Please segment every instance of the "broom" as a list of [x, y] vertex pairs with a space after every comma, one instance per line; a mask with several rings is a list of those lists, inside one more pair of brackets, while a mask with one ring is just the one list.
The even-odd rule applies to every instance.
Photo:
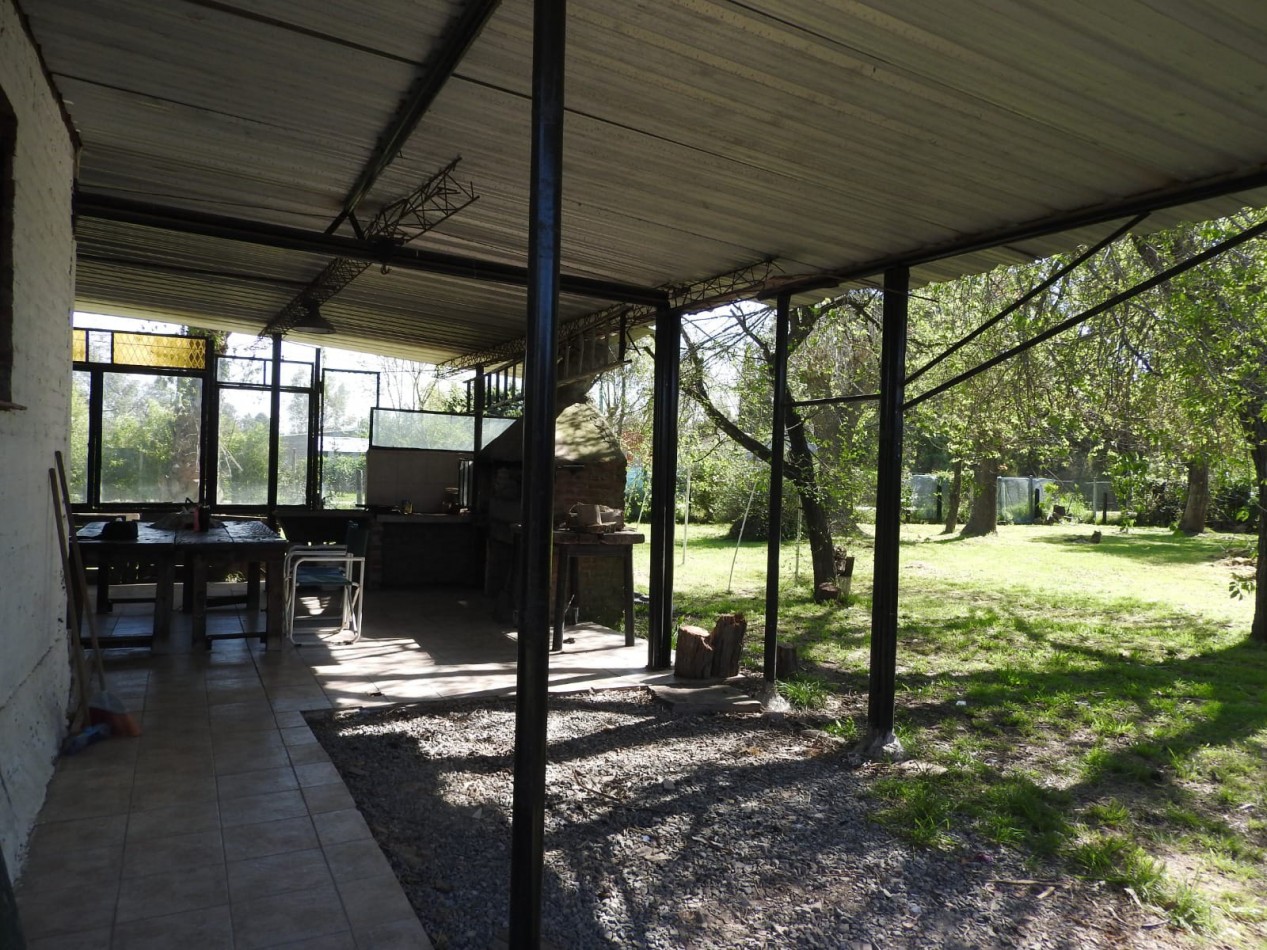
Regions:
[[94, 613], [88, 602], [87, 586], [83, 560], [73, 525], [69, 524], [70, 498], [62, 455], [59, 449], [55, 454], [57, 481], [61, 491], [53, 496], [60, 532], [64, 531], [69, 540], [69, 554], [70, 572], [73, 576], [78, 603], [74, 636], [79, 637], [78, 620], [81, 612], [87, 618], [90, 638], [94, 653], [96, 677], [99, 689], [88, 699], [89, 719], [95, 725], [103, 723], [109, 725], [112, 734], [136, 737], [141, 734], [141, 727], [119, 698], [108, 690], [101, 647]]

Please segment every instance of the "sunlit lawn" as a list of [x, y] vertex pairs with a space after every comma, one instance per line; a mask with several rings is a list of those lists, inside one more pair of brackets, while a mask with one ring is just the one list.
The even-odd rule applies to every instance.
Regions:
[[[1070, 873], [1113, 882], [1168, 913], [1175, 922], [1218, 933], [1221, 940], [1248, 947], [1267, 944], [1264, 851], [1267, 847], [1267, 650], [1246, 642], [1253, 605], [1229, 597], [1227, 555], [1247, 549], [1248, 536], [1212, 535], [1191, 539], [1158, 529], [1104, 530], [1101, 543], [1092, 545], [1088, 526], [1002, 527], [997, 537], [961, 541], [923, 525], [903, 528], [898, 669], [898, 733], [908, 751], [930, 768], [889, 772], [872, 784], [878, 820], [932, 848], [1012, 847]], [[858, 557], [850, 606], [813, 605], [808, 547], [802, 544], [799, 584], [795, 582], [795, 544], [783, 547], [779, 639], [798, 646], [812, 673], [831, 687], [823, 715], [830, 730], [849, 738], [865, 727], [865, 694], [869, 646], [870, 546], [866, 539], [848, 545]], [[735, 546], [714, 526], [690, 526], [685, 564], [679, 543], [675, 553], [675, 606], [684, 621], [710, 626], [715, 612], [741, 610], [750, 617], [747, 663], [759, 670], [765, 583], [765, 545], [743, 544], [730, 579]], [[646, 590], [646, 544], [636, 577]]]

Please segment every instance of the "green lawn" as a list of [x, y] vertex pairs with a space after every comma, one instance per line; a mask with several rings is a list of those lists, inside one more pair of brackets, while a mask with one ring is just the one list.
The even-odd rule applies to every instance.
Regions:
[[[968, 540], [939, 536], [934, 525], [903, 527], [898, 671], [898, 735], [922, 767], [888, 771], [871, 784], [878, 820], [932, 848], [971, 848], [983, 841], [1014, 848], [1070, 873], [1112, 882], [1165, 911], [1173, 921], [1247, 948], [1267, 944], [1266, 852], [1267, 848], [1267, 649], [1246, 643], [1253, 606], [1229, 596], [1227, 557], [1249, 547], [1248, 536], [1209, 535], [1191, 539], [1158, 529], [1105, 530], [1100, 544], [1091, 544], [1091, 526], [1003, 527], [995, 538]], [[819, 713], [830, 730], [851, 738], [863, 728], [870, 627], [871, 549], [866, 538], [848, 546], [858, 559], [850, 605], [813, 605], [808, 548], [802, 545], [799, 584], [794, 582], [795, 544], [783, 550], [779, 638], [797, 645], [815, 683], [791, 688], [793, 700], [824, 706]], [[675, 605], [685, 621], [710, 626], [715, 613], [740, 609], [750, 617], [747, 664], [759, 670], [765, 575], [765, 545], [743, 544], [728, 584], [735, 547], [713, 526], [691, 526], [684, 564], [679, 540], [675, 555]], [[648, 545], [635, 572], [640, 589], [646, 590]]]

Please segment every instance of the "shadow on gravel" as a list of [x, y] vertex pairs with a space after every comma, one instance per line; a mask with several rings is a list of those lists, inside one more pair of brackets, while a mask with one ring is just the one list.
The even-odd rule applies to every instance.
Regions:
[[[755, 716], [674, 717], [641, 689], [551, 698], [542, 937], [556, 947], [808, 947], [895, 946], [981, 947], [1031, 940], [1050, 947], [1084, 946], [1089, 935], [1116, 947], [1134, 945], [1136, 934], [1104, 907], [1108, 899], [1089, 887], [1042, 881], [1014, 855], [967, 841], [955, 852], [926, 851], [905, 843], [873, 824], [868, 788], [893, 767], [854, 768], [841, 746], [802, 732], [797, 720]], [[438, 949], [491, 947], [508, 921], [513, 700], [484, 699], [430, 704], [313, 721], [314, 732], [335, 762]], [[1165, 946], [1151, 934], [1147, 946]]]

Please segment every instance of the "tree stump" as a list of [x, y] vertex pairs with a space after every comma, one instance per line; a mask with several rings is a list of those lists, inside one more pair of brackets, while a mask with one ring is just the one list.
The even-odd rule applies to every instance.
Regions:
[[836, 585], [829, 582], [822, 582], [815, 588], [814, 599], [815, 603], [825, 603], [839, 600], [841, 595], [840, 588]]
[[743, 642], [747, 623], [743, 614], [723, 614], [718, 616], [709, 640], [712, 651], [712, 677], [734, 677], [739, 673]]
[[712, 675], [713, 649], [709, 643], [710, 633], [699, 626], [681, 626], [678, 632], [674, 671], [676, 676], [687, 679], [706, 679]]
[[777, 680], [788, 680], [799, 671], [799, 663], [795, 646], [777, 643], [775, 647], [775, 675]]

